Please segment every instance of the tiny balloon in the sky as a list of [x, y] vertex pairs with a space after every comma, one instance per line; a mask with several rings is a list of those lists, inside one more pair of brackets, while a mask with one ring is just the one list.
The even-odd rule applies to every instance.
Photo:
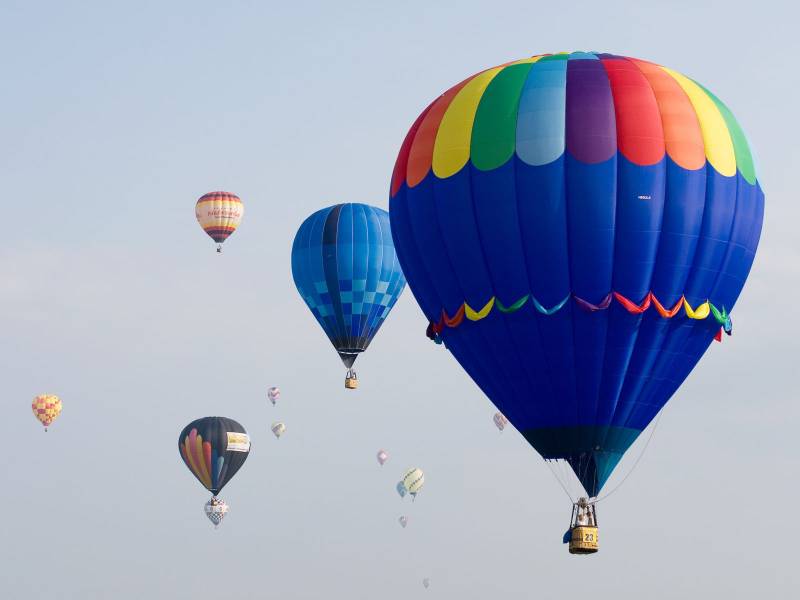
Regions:
[[281, 394], [279, 387], [270, 387], [267, 391], [267, 395], [270, 402], [275, 406]]
[[500, 412], [496, 412], [493, 418], [494, 423], [499, 431], [503, 431], [508, 422], [507, 418]]
[[405, 529], [408, 523], [408, 517], [404, 515], [399, 517], [398, 521], [400, 525]]
[[282, 422], [276, 422], [272, 424], [271, 429], [276, 438], [280, 438], [283, 433], [285, 432], [286, 428], [285, 424]]
[[403, 476], [402, 483], [406, 490], [412, 497], [414, 499], [423, 486], [425, 481], [424, 472], [418, 468], [409, 468]]
[[381, 449], [380, 449], [377, 454], [377, 460], [382, 467], [388, 459], [388, 454], [385, 450]]
[[32, 410], [34, 415], [41, 423], [45, 428], [45, 433], [47, 429], [59, 415], [62, 409], [62, 403], [58, 396], [49, 394], [43, 394], [35, 397], [32, 403]]
[[195, 210], [197, 221], [208, 236], [212, 238], [217, 244], [217, 253], [221, 252], [222, 244], [239, 226], [244, 211], [241, 199], [233, 193], [221, 191], [216, 191], [205, 194], [198, 199]]

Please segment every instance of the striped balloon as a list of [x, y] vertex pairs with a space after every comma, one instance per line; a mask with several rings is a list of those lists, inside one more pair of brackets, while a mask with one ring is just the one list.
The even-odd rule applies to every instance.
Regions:
[[197, 220], [203, 229], [218, 245], [217, 251], [221, 251], [221, 245], [237, 228], [240, 223], [244, 211], [241, 199], [233, 193], [218, 191], [207, 193], [198, 199], [195, 210]]
[[58, 396], [54, 395], [40, 395], [35, 397], [32, 403], [32, 410], [34, 415], [42, 424], [46, 430], [59, 415], [62, 409], [62, 403]]
[[406, 491], [414, 498], [424, 485], [425, 480], [423, 471], [418, 468], [410, 468], [403, 474], [402, 483]]

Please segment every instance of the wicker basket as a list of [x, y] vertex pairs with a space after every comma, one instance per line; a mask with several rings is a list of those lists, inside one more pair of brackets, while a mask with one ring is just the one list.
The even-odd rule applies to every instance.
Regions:
[[599, 548], [598, 531], [598, 527], [586, 526], [576, 526], [571, 528], [571, 537], [569, 543], [569, 552], [572, 554], [589, 554], [597, 552]]

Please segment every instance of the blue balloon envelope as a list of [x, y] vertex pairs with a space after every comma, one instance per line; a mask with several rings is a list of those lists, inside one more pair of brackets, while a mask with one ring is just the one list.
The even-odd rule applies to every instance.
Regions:
[[395, 251], [390, 229], [388, 212], [362, 203], [340, 204], [317, 211], [305, 220], [295, 236], [292, 251], [292, 273], [298, 291], [338, 353], [345, 366], [350, 369], [359, 354], [366, 350], [405, 287], [405, 280]]
[[545, 459], [567, 461], [589, 496], [596, 496], [625, 452], [683, 382], [715, 337], [732, 329], [728, 314], [739, 296], [754, 259], [763, 220], [764, 198], [745, 136], [728, 108], [706, 89], [682, 75], [649, 62], [606, 54], [577, 53], [535, 57], [480, 72], [437, 97], [414, 123], [400, 149], [391, 184], [390, 216], [397, 252], [412, 291], [430, 323], [427, 335], [445, 346], [503, 414]]

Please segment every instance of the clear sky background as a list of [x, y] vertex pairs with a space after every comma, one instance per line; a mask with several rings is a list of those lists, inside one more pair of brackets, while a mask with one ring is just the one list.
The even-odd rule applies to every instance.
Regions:
[[[784, 597], [800, 585], [797, 563], [798, 431], [798, 222], [797, 13], [789, 1], [731, 2], [286, 2], [42, 2], [1, 0], [0, 5], [0, 214], [4, 223], [0, 255], [0, 481], [0, 597], [12, 599], [344, 598], [394, 600], [424, 594], [444, 599], [583, 597], [637, 599]], [[599, 506], [602, 551], [593, 557], [570, 557], [561, 542], [571, 506], [542, 460], [512, 428], [500, 434], [490, 421], [495, 409], [447, 352], [424, 338], [425, 320], [407, 289], [358, 367], [362, 388], [354, 393], [343, 390], [343, 366], [292, 285], [289, 255], [295, 230], [309, 213], [335, 202], [357, 201], [387, 207], [389, 179], [397, 151], [410, 124], [433, 97], [477, 70], [533, 54], [566, 50], [598, 50], [646, 58], [694, 77], [727, 102], [755, 148], [767, 217], [754, 270], [734, 313], [735, 335], [712, 347], [667, 407], [648, 451], [625, 485]], [[253, 438], [251, 457], [223, 493], [232, 510], [217, 532], [201, 513], [208, 494], [185, 468], [176, 450], [178, 433], [190, 420], [217, 413], [241, 421]], [[246, 202], [245, 218], [220, 257], [194, 219], [196, 197], [215, 189], [235, 191]], [[45, 392], [61, 394], [65, 411], [47, 435], [29, 413], [31, 398]], [[427, 486], [414, 504], [395, 495], [394, 484], [409, 465], [425, 469]], [[267, 404], [264, 390], [274, 384], [284, 391], [277, 408]], [[268, 429], [279, 418], [288, 430], [278, 442]], [[392, 456], [382, 469], [374, 458], [381, 446]], [[411, 519], [405, 531], [396, 522], [402, 513]]]

